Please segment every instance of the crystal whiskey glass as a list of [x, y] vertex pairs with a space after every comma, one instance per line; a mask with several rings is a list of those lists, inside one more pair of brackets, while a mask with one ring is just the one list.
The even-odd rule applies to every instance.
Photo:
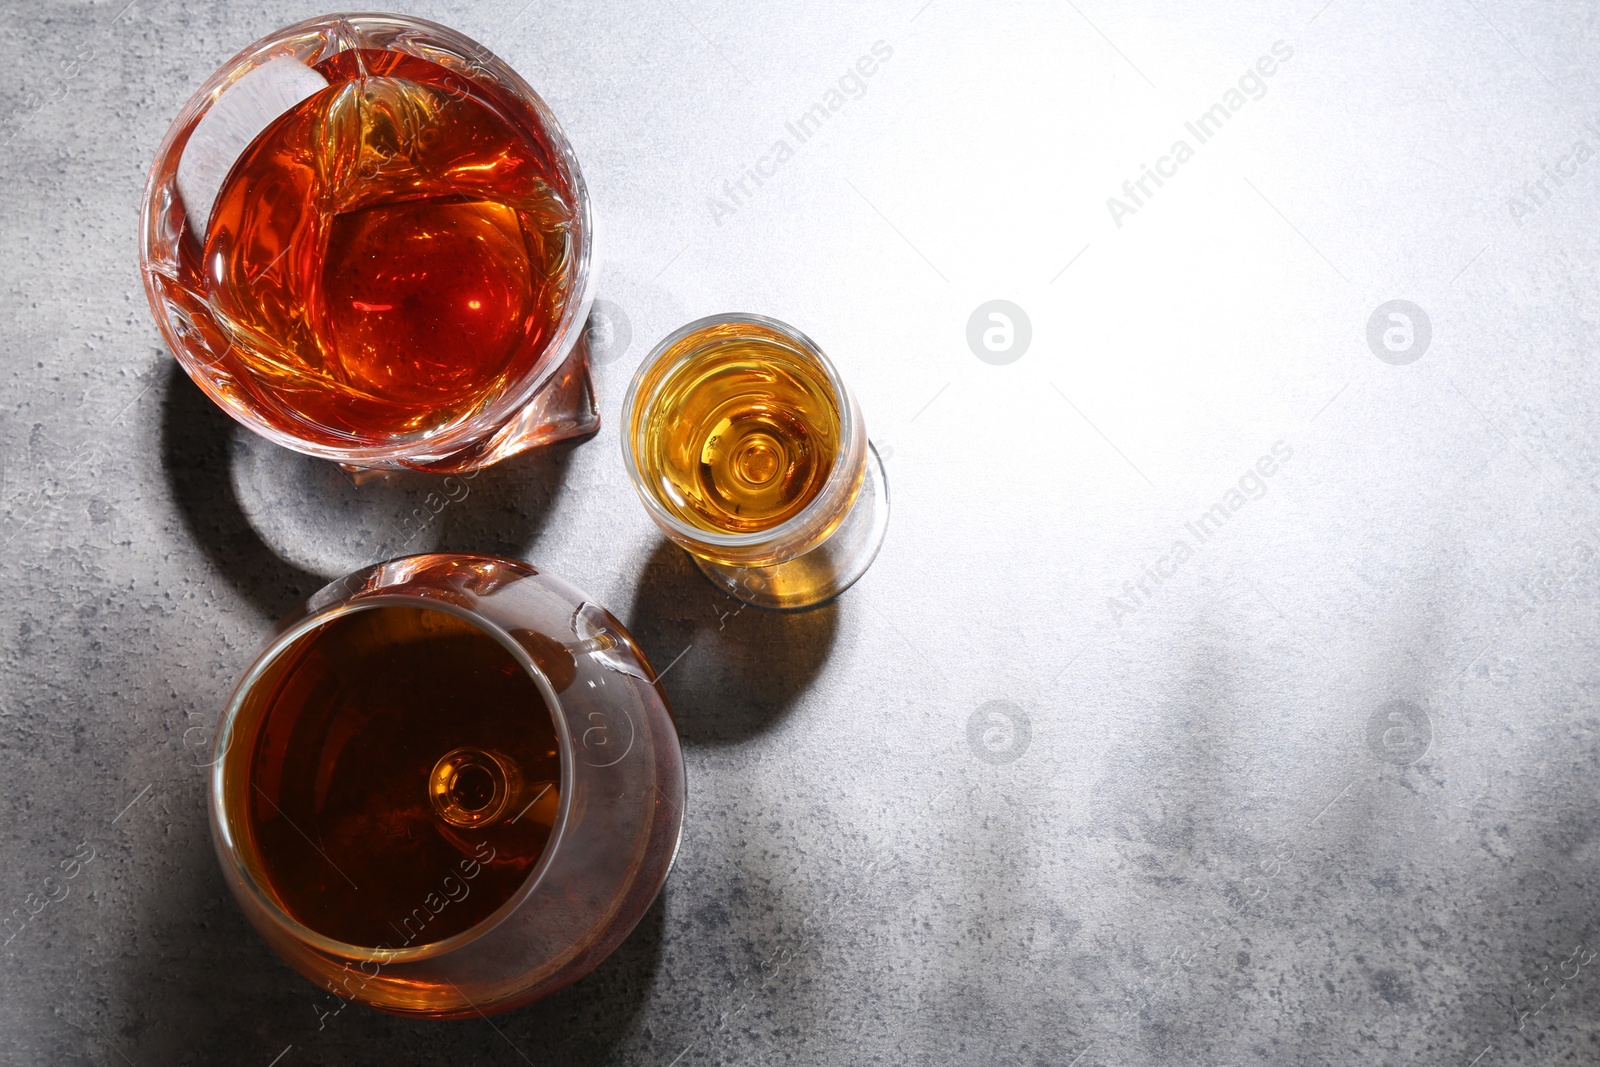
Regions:
[[154, 317], [178, 362], [207, 395], [241, 423], [280, 445], [359, 468], [413, 468], [444, 472], [472, 470], [528, 448], [591, 432], [599, 425], [582, 336], [592, 297], [594, 239], [588, 193], [572, 149], [548, 107], [512, 69], [480, 45], [443, 26], [400, 15], [324, 16], [287, 27], [251, 45], [215, 72], [179, 112], [158, 152], [146, 186], [140, 230], [140, 268]]

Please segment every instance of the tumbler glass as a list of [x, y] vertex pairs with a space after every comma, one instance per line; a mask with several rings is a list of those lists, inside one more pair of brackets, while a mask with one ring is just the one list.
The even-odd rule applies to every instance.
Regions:
[[623, 403], [625, 465], [646, 509], [663, 533], [687, 551], [713, 584], [750, 605], [795, 611], [828, 602], [858, 580], [874, 560], [885, 534], [889, 508], [886, 478], [854, 397], [822, 350], [801, 332], [777, 320], [753, 314], [723, 314], [688, 323], [658, 344], [634, 376]]
[[324, 589], [283, 625], [239, 683], [220, 722], [210, 783], [212, 834], [228, 884], [252, 925], [301, 974], [341, 996], [395, 1014], [449, 1019], [508, 1010], [559, 990], [595, 968], [639, 922], [664, 883], [678, 847], [685, 795], [684, 768], [673, 720], [652, 669], [621, 623], [564, 581], [521, 562], [482, 556], [435, 554], [401, 558], [360, 571]]
[[144, 194], [139, 264], [154, 317], [178, 362], [207, 395], [241, 423], [278, 444], [356, 468], [413, 468], [444, 472], [472, 470], [531, 447], [594, 431], [599, 424], [582, 335], [592, 299], [594, 241], [588, 193], [571, 147], [548, 107], [514, 71], [482, 46], [443, 26], [399, 14], [327, 15], [288, 26], [251, 45], [215, 72], [182, 108], [158, 151]]

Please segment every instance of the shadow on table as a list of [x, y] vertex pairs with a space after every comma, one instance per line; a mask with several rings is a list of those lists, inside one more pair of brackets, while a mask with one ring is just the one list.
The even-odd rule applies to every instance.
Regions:
[[[174, 362], [170, 369], [163, 414], [162, 443], [164, 464], [175, 505], [194, 540], [214, 566], [268, 619], [280, 618], [329, 581], [358, 566], [396, 556], [429, 551], [480, 552], [519, 556], [537, 533], [560, 491], [573, 450], [582, 442], [566, 442], [506, 460], [469, 478], [447, 482], [446, 476], [399, 470], [357, 487], [332, 463], [300, 456], [250, 436], [195, 386]], [[234, 477], [235, 453], [269, 449], [263, 461], [272, 466], [273, 495], [255, 501], [258, 510], [285, 519], [276, 530], [257, 529], [240, 500]], [[284, 556], [299, 548], [301, 558], [318, 557], [319, 539], [332, 543], [342, 536], [349, 539], [334, 556], [347, 561], [315, 569]]]
[[714, 588], [681, 549], [664, 539], [650, 556], [639, 576], [628, 629], [650, 656], [673, 709], [684, 744], [729, 744], [747, 740], [773, 727], [799, 699], [828, 658], [838, 627], [838, 602], [799, 613], [780, 613], [747, 606]]
[[161, 433], [163, 464], [175, 504], [192, 537], [216, 569], [225, 574], [252, 604], [272, 619], [280, 618], [327, 581], [274, 554], [253, 530], [238, 502], [230, 475], [231, 441], [237, 424], [203, 393], [174, 362], [169, 364]]

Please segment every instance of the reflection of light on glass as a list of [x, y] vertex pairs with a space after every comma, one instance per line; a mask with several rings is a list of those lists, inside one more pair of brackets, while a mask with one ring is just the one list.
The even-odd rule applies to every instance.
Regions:
[[603, 610], [585, 601], [575, 611], [571, 621], [572, 630], [580, 642], [567, 648], [574, 656], [591, 656], [608, 669], [648, 681], [652, 680], [640, 668], [626, 649], [618, 650], [622, 642], [611, 630]]

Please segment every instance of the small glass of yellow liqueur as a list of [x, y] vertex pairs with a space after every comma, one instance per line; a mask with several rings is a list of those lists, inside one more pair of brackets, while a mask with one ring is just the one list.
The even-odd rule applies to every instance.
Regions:
[[623, 403], [623, 452], [630, 477], [652, 519], [669, 538], [686, 550], [713, 584], [750, 605], [796, 611], [828, 602], [861, 578], [876, 556], [886, 530], [889, 502], [883, 467], [869, 440], [857, 402], [821, 349], [803, 333], [777, 320], [753, 314], [723, 314], [690, 322], [658, 343], [634, 377]]

